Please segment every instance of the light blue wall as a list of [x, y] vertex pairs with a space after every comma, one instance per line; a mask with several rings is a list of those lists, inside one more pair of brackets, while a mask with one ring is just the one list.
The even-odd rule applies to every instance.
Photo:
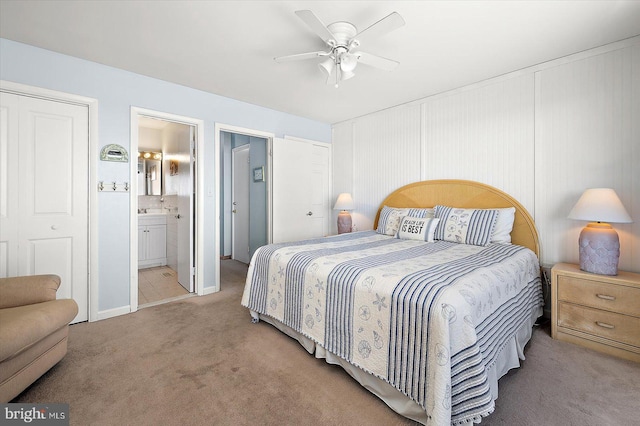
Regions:
[[[251, 176], [250, 179], [249, 192], [250, 196], [249, 253], [251, 257], [257, 249], [267, 243], [267, 187], [266, 176], [265, 181], [255, 182]], [[253, 177], [253, 170], [258, 167], [263, 167], [265, 174], [267, 169], [267, 139], [256, 137], [249, 137], [250, 149], [250, 172]]]
[[[216, 122], [273, 133], [279, 137], [289, 135], [327, 142], [331, 142], [331, 129], [330, 125], [144, 76], [0, 38], [0, 79], [98, 99], [99, 129], [99, 147], [114, 143], [122, 145], [130, 151], [130, 107], [135, 106], [204, 120], [205, 134], [203, 160], [205, 164], [205, 194], [211, 187], [215, 195], [205, 197], [204, 206], [204, 277], [205, 287], [215, 286], [215, 245], [220, 240], [215, 231], [215, 197], [219, 197], [219, 188], [215, 188], [214, 151], [214, 126]], [[98, 200], [99, 312], [129, 305], [129, 196], [125, 193], [100, 193]], [[125, 182], [129, 180], [129, 164], [98, 161], [97, 180]]]

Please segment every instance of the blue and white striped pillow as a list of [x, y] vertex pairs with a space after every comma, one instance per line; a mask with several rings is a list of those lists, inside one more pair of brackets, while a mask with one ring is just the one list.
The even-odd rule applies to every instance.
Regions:
[[436, 229], [434, 239], [473, 245], [484, 246], [489, 245], [498, 215], [498, 210], [482, 209], [466, 209], [437, 205], [435, 208], [435, 217], [441, 219]]
[[393, 208], [385, 205], [382, 209], [378, 221], [378, 225], [375, 231], [378, 233], [391, 236], [396, 236], [401, 219], [405, 216], [409, 216], [417, 218], [434, 217], [434, 210], [431, 208]]

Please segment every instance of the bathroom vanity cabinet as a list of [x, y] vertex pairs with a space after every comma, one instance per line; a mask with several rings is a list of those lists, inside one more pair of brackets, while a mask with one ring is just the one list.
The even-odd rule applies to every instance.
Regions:
[[167, 264], [166, 233], [166, 214], [140, 214], [138, 217], [138, 267], [139, 269], [157, 266], [163, 266]]

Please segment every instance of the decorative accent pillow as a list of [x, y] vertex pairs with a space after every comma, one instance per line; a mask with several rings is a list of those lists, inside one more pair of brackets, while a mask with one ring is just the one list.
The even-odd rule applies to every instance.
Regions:
[[408, 216], [406, 216], [401, 219], [396, 237], [396, 238], [401, 239], [416, 240], [428, 242], [434, 242], [434, 236], [435, 230], [440, 219], [434, 218], [419, 218]]
[[410, 216], [415, 218], [434, 217], [434, 209], [430, 208], [394, 208], [386, 206], [383, 206], [380, 214], [376, 231], [381, 234], [392, 236], [396, 236], [401, 219], [405, 216]]
[[438, 205], [435, 208], [435, 217], [440, 219], [435, 234], [435, 239], [459, 243], [474, 245], [485, 246], [489, 244], [491, 240], [492, 233], [494, 229], [498, 215], [498, 210], [470, 209], [457, 208]]
[[512, 230], [515, 217], [515, 210], [514, 206], [509, 208], [501, 208], [495, 209], [499, 212], [493, 232], [491, 238], [492, 243], [502, 243], [511, 244], [511, 236], [510, 234]]

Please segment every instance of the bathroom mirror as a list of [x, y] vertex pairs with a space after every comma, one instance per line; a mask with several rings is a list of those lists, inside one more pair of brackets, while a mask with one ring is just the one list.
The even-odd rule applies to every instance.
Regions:
[[138, 195], [162, 195], [162, 179], [163, 175], [162, 170], [162, 153], [158, 152], [140, 151], [138, 154]]

